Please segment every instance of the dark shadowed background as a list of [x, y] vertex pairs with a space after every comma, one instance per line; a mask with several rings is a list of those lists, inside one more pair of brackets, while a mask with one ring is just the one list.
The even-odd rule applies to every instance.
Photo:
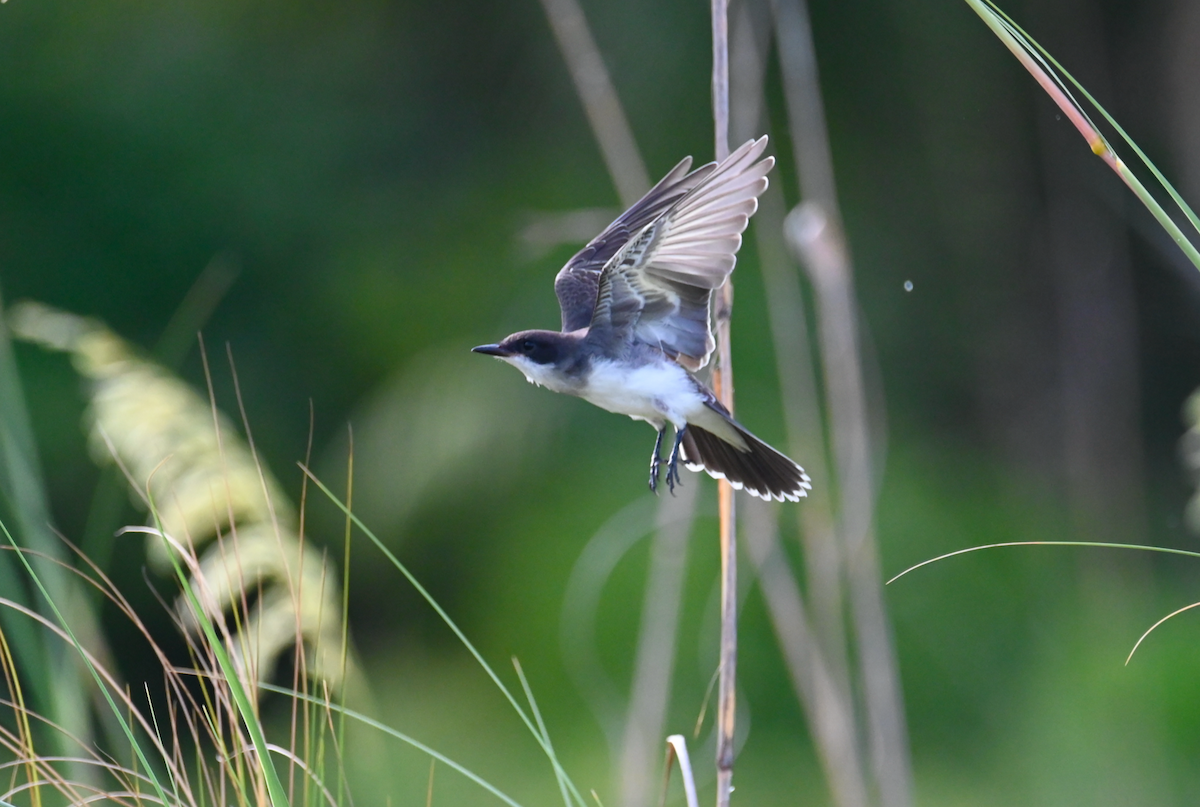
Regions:
[[[653, 434], [645, 426], [527, 386], [518, 374], [467, 349], [525, 327], [558, 327], [551, 277], [579, 245], [530, 239], [549, 214], [619, 203], [541, 6], [536, 1], [452, 3], [65, 2], [10, 0], [0, 8], [0, 287], [7, 303], [25, 297], [100, 318], [129, 340], [153, 350], [191, 288], [220, 298], [203, 327], [221, 407], [236, 410], [224, 345], [230, 345], [257, 447], [295, 497], [310, 434], [314, 467], [337, 488], [344, 476], [348, 423], [354, 425], [356, 508], [500, 667], [519, 655], [568, 770], [616, 805], [606, 736], [564, 664], [559, 622], [568, 579], [588, 540], [625, 507], [650, 524], [645, 465]], [[1199, 548], [1183, 517], [1192, 484], [1178, 457], [1182, 403], [1200, 383], [1200, 277], [968, 7], [957, 0], [809, 0], [834, 157], [868, 346], [873, 407], [887, 419], [877, 525], [885, 575], [942, 552], [997, 540], [1092, 540]], [[1200, 620], [1188, 614], [1166, 624], [1123, 666], [1131, 645], [1158, 617], [1197, 599], [1198, 561], [1107, 549], [997, 549], [925, 568], [888, 588], [912, 745], [918, 804], [1195, 804], [1200, 797]], [[351, 560], [350, 618], [380, 718], [462, 760], [525, 803], [553, 803], [557, 787], [532, 740], [438, 619], [364, 543]], [[1117, 118], [1188, 198], [1200, 201], [1200, 5], [1188, 0], [1019, 0], [1006, 6]], [[653, 177], [685, 155], [712, 158], [709, 15], [701, 2], [584, 0], [584, 9]], [[143, 581], [140, 543], [109, 537], [114, 526], [143, 519], [135, 509], [96, 518], [91, 501], [100, 475], [86, 453], [79, 381], [65, 358], [21, 345], [18, 355], [59, 530], [88, 546], [147, 612], [158, 608]], [[747, 574], [739, 669], [744, 730], [735, 804], [823, 804], [829, 799], [754, 581]], [[692, 535], [668, 729], [690, 735], [716, 661], [716, 488], [690, 473], [707, 503]], [[735, 277], [734, 348], [740, 418], [764, 438], [782, 444], [784, 430], [754, 238], [748, 238]], [[597, 657], [622, 692], [627, 690], [647, 562], [644, 541], [614, 568], [597, 612]], [[380, 803], [385, 778], [395, 803], [424, 803], [428, 761], [412, 750], [382, 743], [361, 776], [359, 803]], [[778, 79], [770, 78], [768, 108], [779, 183], [790, 205], [798, 198]], [[331, 506], [310, 499], [310, 536], [340, 557], [341, 520]], [[489, 803], [481, 792], [441, 772], [434, 803]], [[175, 367], [200, 389], [205, 385], [198, 349], [186, 333]], [[112, 628], [129, 679], [152, 676], [151, 663]]]

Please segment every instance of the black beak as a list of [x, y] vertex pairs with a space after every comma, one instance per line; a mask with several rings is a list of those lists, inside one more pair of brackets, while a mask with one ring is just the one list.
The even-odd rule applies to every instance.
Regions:
[[504, 357], [510, 355], [510, 351], [506, 350], [497, 344], [488, 344], [479, 346], [472, 348], [472, 352], [480, 353], [500, 357]]

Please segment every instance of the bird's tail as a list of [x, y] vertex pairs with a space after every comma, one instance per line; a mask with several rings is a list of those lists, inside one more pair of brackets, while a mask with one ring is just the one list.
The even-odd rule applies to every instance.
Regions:
[[711, 406], [739, 435], [746, 446], [745, 450], [690, 422], [682, 438], [682, 458], [689, 469], [695, 471], [704, 470], [711, 476], [728, 480], [735, 489], [741, 489], [764, 500], [797, 501], [811, 490], [811, 480], [800, 465], [756, 437], [735, 421], [718, 406]]

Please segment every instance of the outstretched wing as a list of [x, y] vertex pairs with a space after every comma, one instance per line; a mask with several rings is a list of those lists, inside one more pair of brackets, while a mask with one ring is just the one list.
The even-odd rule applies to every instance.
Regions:
[[595, 307], [600, 276], [604, 267], [631, 238], [682, 198], [714, 170], [716, 164], [708, 164], [688, 174], [692, 157], [686, 157], [637, 202], [616, 219], [600, 234], [569, 260], [556, 276], [555, 289], [561, 308], [563, 333], [589, 326]]
[[766, 175], [774, 164], [773, 157], [760, 158], [767, 145], [767, 137], [747, 142], [718, 165], [687, 194], [628, 241], [605, 265], [599, 277], [596, 303], [588, 334], [600, 344], [619, 345], [635, 340], [660, 347], [692, 372], [704, 366], [715, 346], [709, 321], [709, 300], [712, 290], [722, 285], [734, 267], [742, 233], [768, 183]]

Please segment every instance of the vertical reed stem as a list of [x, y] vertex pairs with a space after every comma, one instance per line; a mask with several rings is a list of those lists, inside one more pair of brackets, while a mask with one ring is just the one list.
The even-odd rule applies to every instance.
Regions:
[[[718, 697], [716, 762], [717, 772], [716, 807], [729, 807], [733, 766], [736, 699], [737, 614], [736, 541], [734, 491], [726, 479], [718, 482], [721, 560], [721, 631]], [[729, 123], [728, 21], [728, 0], [712, 0], [713, 60], [712, 86], [715, 132], [715, 157], [719, 161], [729, 155], [728, 133]], [[730, 317], [732, 305], [732, 285], [728, 279], [717, 293], [715, 312], [718, 352], [718, 362], [713, 376], [714, 390], [724, 406], [733, 413], [734, 402], [730, 342]]]

